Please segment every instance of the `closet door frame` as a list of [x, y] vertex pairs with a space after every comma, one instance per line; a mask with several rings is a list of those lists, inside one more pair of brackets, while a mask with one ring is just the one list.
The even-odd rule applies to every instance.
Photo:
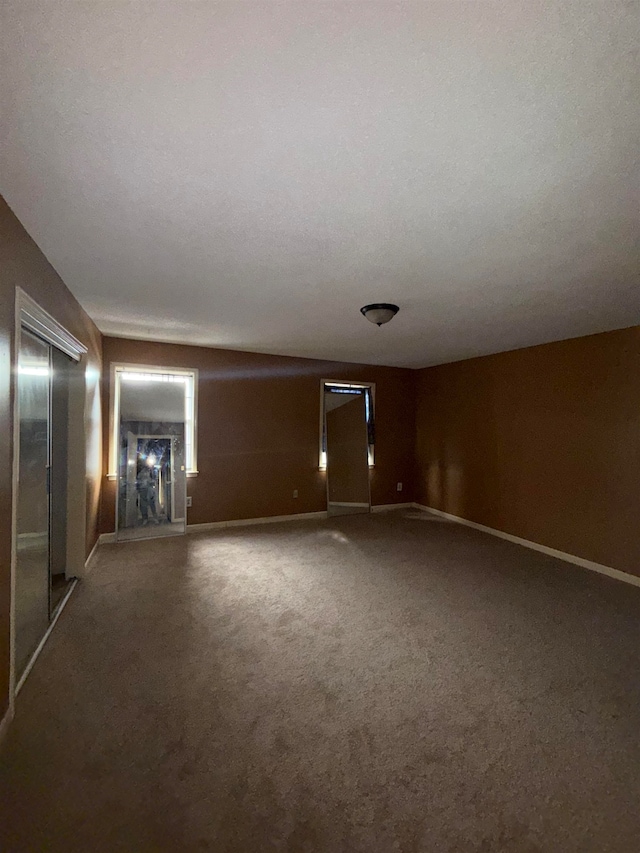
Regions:
[[46, 632], [17, 684], [15, 660], [16, 597], [18, 484], [20, 453], [20, 415], [19, 396], [17, 392], [17, 369], [22, 340], [22, 332], [23, 328], [41, 338], [47, 343], [59, 349], [75, 362], [80, 363], [89, 349], [46, 311], [21, 288], [16, 286], [14, 336], [12, 356], [12, 372], [11, 383], [13, 403], [13, 448], [12, 471], [11, 564], [10, 619], [10, 700], [9, 716], [13, 718], [15, 698], [64, 606], [64, 600], [58, 608]]

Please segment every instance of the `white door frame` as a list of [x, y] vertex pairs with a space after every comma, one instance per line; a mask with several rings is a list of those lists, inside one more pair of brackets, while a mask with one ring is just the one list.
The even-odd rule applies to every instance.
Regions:
[[[375, 399], [376, 385], [372, 382], [360, 382], [345, 380], [320, 379], [320, 419], [319, 442], [319, 470], [325, 472], [326, 507], [329, 512], [329, 476], [327, 455], [323, 448], [323, 436], [326, 436], [326, 416], [325, 397], [327, 385], [347, 388], [370, 389], [370, 403], [373, 409], [372, 413], [375, 421]], [[371, 471], [375, 466], [375, 446], [367, 445], [367, 450], [369, 474], [369, 508], [372, 512], [371, 483]]]
[[[370, 449], [368, 444], [366, 415], [364, 424], [365, 432], [365, 437], [367, 437], [367, 464], [368, 476], [367, 481], [369, 498], [368, 503], [352, 502], [347, 503], [341, 502], [330, 501], [329, 483], [330, 479], [330, 471], [328, 461], [328, 432], [326, 428], [326, 415], [327, 415], [325, 403], [326, 395], [326, 387], [323, 383], [323, 396], [322, 400], [323, 422], [324, 433], [327, 440], [327, 449], [325, 459], [325, 477], [326, 497], [327, 513], [330, 513], [330, 506], [348, 506], [364, 508], [368, 507], [370, 513], [372, 511], [371, 494], [371, 464], [369, 464], [369, 459]], [[356, 387], [363, 391], [367, 388], [373, 387], [367, 384], [357, 385], [353, 384], [348, 387]], [[347, 383], [334, 383], [344, 385]]]

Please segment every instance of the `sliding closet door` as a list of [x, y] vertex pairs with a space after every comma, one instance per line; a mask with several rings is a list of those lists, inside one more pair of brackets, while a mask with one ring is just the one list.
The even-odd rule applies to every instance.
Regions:
[[54, 347], [51, 347], [51, 366], [50, 447], [49, 501], [50, 505], [50, 616], [52, 616], [66, 594], [69, 587], [69, 581], [67, 574], [68, 476], [69, 392], [71, 373], [77, 367], [71, 359]]
[[19, 473], [17, 503], [17, 542], [15, 588], [15, 659], [17, 675], [21, 675], [49, 625], [49, 502], [48, 491], [49, 457], [50, 377], [51, 376], [50, 345], [23, 329], [18, 361], [17, 398], [19, 409]]

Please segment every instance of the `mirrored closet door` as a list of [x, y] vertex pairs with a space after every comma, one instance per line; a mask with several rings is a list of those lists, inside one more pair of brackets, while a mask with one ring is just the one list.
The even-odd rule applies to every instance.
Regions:
[[15, 663], [17, 679], [23, 674], [69, 588], [70, 580], [67, 576], [67, 534], [68, 407], [70, 372], [75, 365], [68, 357], [44, 340], [26, 329], [21, 328], [16, 385], [16, 400], [19, 429], [17, 484], [15, 597]]

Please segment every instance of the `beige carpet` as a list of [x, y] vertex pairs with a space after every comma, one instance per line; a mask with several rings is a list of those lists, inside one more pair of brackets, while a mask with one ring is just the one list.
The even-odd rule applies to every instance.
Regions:
[[0, 850], [15, 851], [217, 851], [303, 851], [543, 853], [638, 853], [640, 843], [640, 590], [418, 512], [406, 512], [234, 529], [173, 539], [106, 546], [92, 575], [79, 586], [18, 699], [17, 718], [2, 749], [0, 779]]

